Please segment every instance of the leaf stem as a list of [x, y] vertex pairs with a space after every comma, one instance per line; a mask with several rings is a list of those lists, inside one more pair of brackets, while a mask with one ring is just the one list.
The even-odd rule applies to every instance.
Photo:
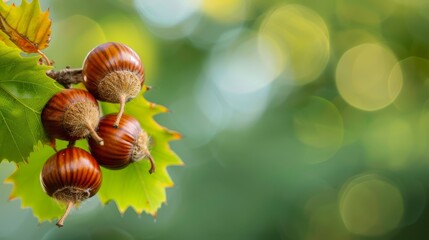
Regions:
[[50, 70], [46, 72], [47, 76], [48, 76], [55, 80], [66, 88], [71, 88], [72, 83], [73, 84], [77, 84], [84, 81], [83, 80], [82, 70], [81, 68], [77, 69], [72, 69], [69, 67], [64, 68], [66, 69], [57, 70], [59, 71], [51, 70]]
[[39, 50], [37, 50], [37, 52], [40, 56], [41, 54], [42, 59], [45, 61], [48, 66], [52, 66], [52, 63], [47, 56], [48, 55], [46, 55], [42, 52]]

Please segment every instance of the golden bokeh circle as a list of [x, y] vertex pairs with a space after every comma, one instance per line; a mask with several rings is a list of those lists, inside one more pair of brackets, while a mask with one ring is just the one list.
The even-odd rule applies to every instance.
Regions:
[[392, 52], [384, 46], [379, 44], [363, 44], [350, 49], [342, 55], [337, 65], [336, 72], [336, 83], [338, 91], [344, 100], [351, 105], [359, 109], [369, 111], [373, 111], [381, 109], [393, 103], [399, 94], [402, 88], [403, 82], [402, 69], [397, 65], [398, 61]]
[[316, 80], [325, 68], [330, 56], [330, 41], [328, 28], [322, 17], [314, 11], [304, 6], [296, 4], [286, 4], [276, 7], [267, 13], [262, 20], [259, 31], [259, 36], [265, 43], [269, 42], [270, 52], [275, 63], [275, 67], [279, 74], [284, 72], [289, 80], [294, 84], [298, 85], [302, 85]]
[[302, 143], [303, 151], [308, 162], [315, 163], [327, 160], [335, 154], [342, 146], [344, 134], [344, 129], [342, 116], [334, 104], [327, 100], [319, 97], [314, 96], [309, 98], [307, 102], [300, 106], [298, 110], [294, 113], [293, 122], [296, 138]]
[[397, 186], [378, 174], [371, 173], [368, 173], [357, 176], [346, 183], [344, 188], [340, 194], [340, 214], [346, 228], [351, 232], [358, 235], [367, 236], [380, 236], [390, 232], [398, 227], [404, 214], [404, 202], [402, 194]]

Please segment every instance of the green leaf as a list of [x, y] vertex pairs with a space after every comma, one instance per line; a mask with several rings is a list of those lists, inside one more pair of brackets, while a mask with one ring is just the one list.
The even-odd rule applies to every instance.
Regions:
[[[155, 115], [168, 111], [165, 107], [151, 103], [140, 96], [135, 99], [127, 103], [125, 112], [133, 116], [138, 119], [142, 127], [148, 134], [151, 138], [151, 152], [156, 164], [156, 172], [152, 174], [147, 173], [150, 167], [149, 162], [145, 160], [131, 164], [122, 170], [111, 170], [103, 169], [103, 183], [98, 194], [101, 201], [105, 204], [110, 201], [115, 201], [120, 212], [123, 213], [130, 207], [140, 214], [144, 212], [155, 216], [157, 211], [166, 200], [166, 195], [165, 188], [173, 186], [173, 182], [169, 176], [166, 167], [174, 165], [183, 165], [182, 160], [169, 148], [169, 141], [180, 139], [180, 134], [169, 130], [157, 124], [153, 118]], [[103, 112], [106, 114], [114, 112], [118, 112], [118, 105], [102, 103]]]
[[0, 144], [1, 148], [0, 153], [0, 160], [6, 159], [10, 161], [17, 162], [25, 161], [37, 143], [46, 139], [42, 124], [40, 115], [43, 108], [47, 101], [57, 92], [61, 89], [53, 80], [47, 77], [45, 73], [49, 68], [45, 66], [38, 65], [38, 57], [24, 58], [21, 57], [18, 50], [6, 46], [0, 42], [0, 126]]
[[[15, 4], [9, 5], [0, 0], [0, 30], [5, 34], [0, 34], [0, 40], [4, 40], [7, 45], [12, 46], [11, 42], [24, 51], [28, 53], [35, 53], [47, 47], [50, 39], [51, 31], [51, 21], [49, 18], [49, 11], [42, 12], [40, 8], [39, 0], [33, 0], [30, 4], [25, 0], [23, 0], [20, 6], [16, 8]], [[8, 40], [6, 37], [7, 34]]]

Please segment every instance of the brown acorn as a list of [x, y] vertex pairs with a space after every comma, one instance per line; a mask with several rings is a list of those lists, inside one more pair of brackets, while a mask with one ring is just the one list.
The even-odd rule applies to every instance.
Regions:
[[55, 95], [48, 101], [43, 110], [41, 115], [44, 128], [51, 139], [53, 143], [55, 138], [63, 140], [70, 141], [70, 145], [72, 146], [76, 140], [83, 138], [89, 135], [96, 140], [98, 144], [103, 144], [103, 139], [100, 138], [94, 130], [98, 125], [100, 114], [97, 100], [87, 91], [79, 89], [65, 89]]
[[40, 175], [41, 184], [45, 192], [50, 196], [62, 202], [67, 203], [67, 208], [64, 214], [57, 223], [57, 227], [62, 227], [65, 219], [74, 205], [87, 199], [95, 195], [101, 186], [102, 176], [100, 168], [97, 162], [92, 156], [91, 154], [82, 149], [75, 147], [69, 147], [56, 153], [47, 160], [44, 165]]
[[103, 146], [98, 145], [94, 139], [90, 138], [88, 139], [90, 151], [99, 164], [104, 167], [110, 169], [121, 169], [133, 162], [138, 161], [147, 157], [151, 164], [151, 167], [148, 173], [153, 173], [155, 170], [155, 163], [148, 149], [149, 139], [147, 134], [141, 127], [138, 121], [130, 115], [124, 114], [121, 119], [117, 128], [113, 127], [113, 124], [117, 117], [117, 114], [111, 114], [101, 117], [97, 133], [104, 139], [105, 143]]
[[109, 42], [98, 46], [91, 50], [86, 57], [83, 64], [83, 81], [88, 91], [92, 93], [96, 99], [107, 102], [114, 103], [120, 103], [120, 110], [113, 125], [117, 127], [124, 110], [125, 103], [136, 97], [140, 91], [144, 83], [144, 68], [140, 59], [136, 52], [124, 44], [113, 42]]

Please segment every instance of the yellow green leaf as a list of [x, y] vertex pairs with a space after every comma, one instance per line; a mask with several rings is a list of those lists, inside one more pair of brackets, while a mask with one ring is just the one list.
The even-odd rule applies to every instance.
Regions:
[[[51, 31], [51, 21], [49, 18], [49, 10], [42, 12], [40, 8], [39, 0], [33, 0], [30, 4], [25, 0], [23, 0], [20, 6], [16, 8], [15, 4], [9, 5], [0, 0], [0, 29], [5, 34], [0, 34], [0, 40], [3, 40], [9, 46], [11, 41], [19, 48], [25, 52], [30, 53], [35, 53], [47, 47], [50, 39]], [[5, 39], [5, 35], [8, 37], [9, 41]]]
[[7, 46], [11, 47], [16, 48], [16, 45], [10, 40], [8, 35], [2, 31], [0, 31], [0, 41], [4, 42]]

